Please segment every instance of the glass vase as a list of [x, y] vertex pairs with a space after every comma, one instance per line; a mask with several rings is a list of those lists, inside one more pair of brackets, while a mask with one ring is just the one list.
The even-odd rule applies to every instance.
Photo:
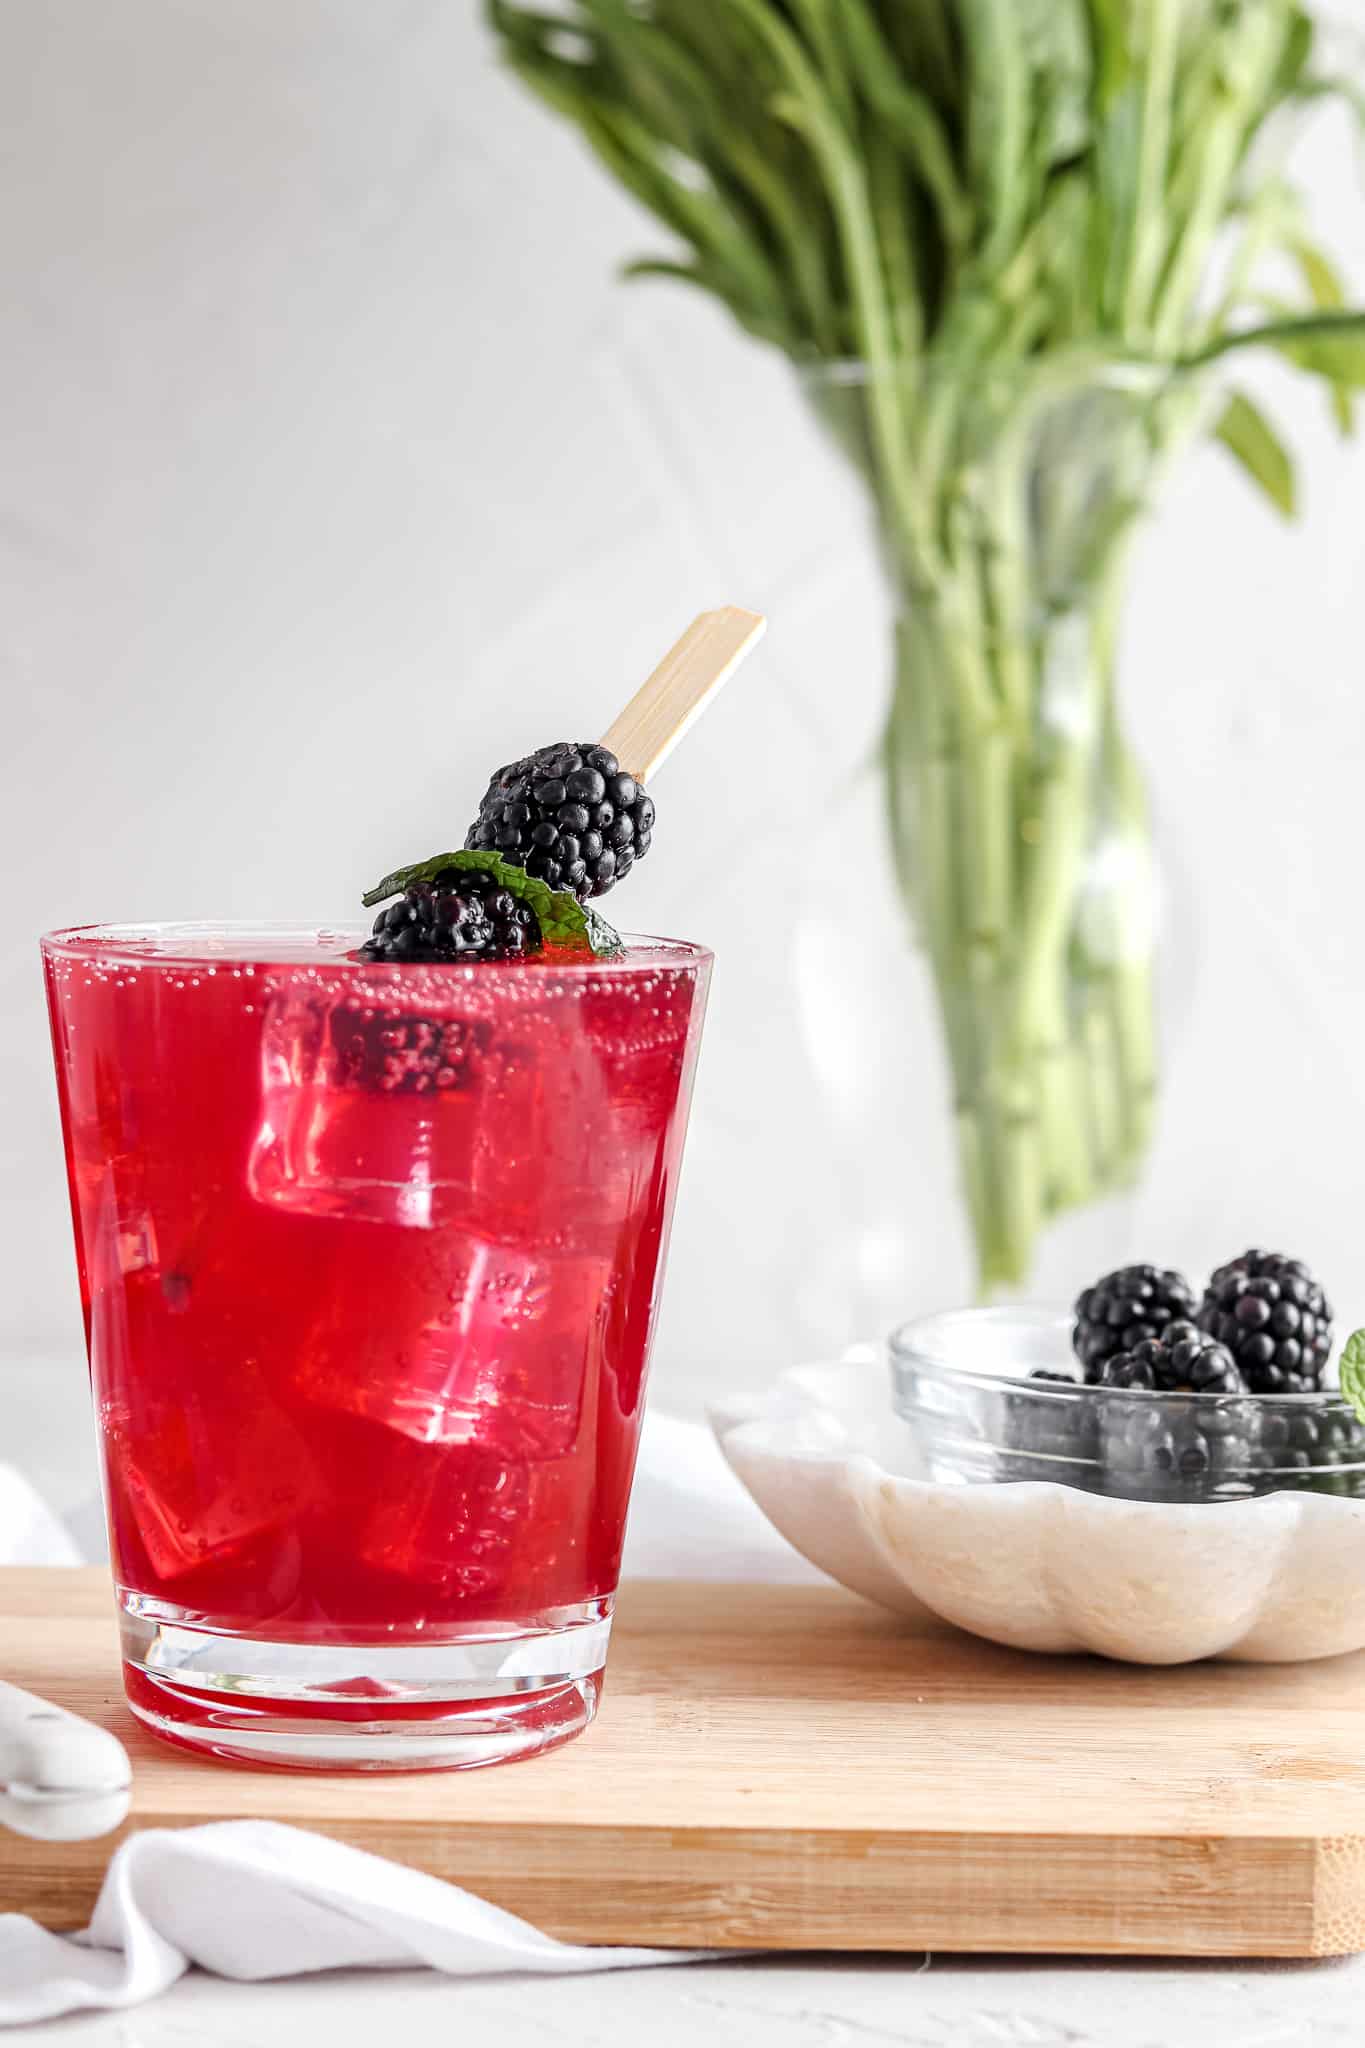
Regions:
[[871, 375], [863, 365], [826, 366], [803, 376], [806, 397], [868, 484], [894, 605], [895, 660], [879, 764], [892, 875], [929, 969], [946, 1062], [959, 1179], [982, 1295], [1021, 1288], [1034, 1276], [1041, 1235], [1056, 1220], [1123, 1194], [1142, 1172], [1159, 1078], [1154, 1020], [1155, 888], [1144, 778], [1124, 737], [1115, 662], [1130, 542], [1164, 465], [1200, 419], [1200, 384], [1136, 365], [1076, 357], [1000, 374]]

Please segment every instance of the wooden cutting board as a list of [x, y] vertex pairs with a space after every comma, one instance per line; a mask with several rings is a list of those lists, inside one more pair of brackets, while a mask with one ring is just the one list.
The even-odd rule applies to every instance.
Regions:
[[[100, 1572], [0, 1571], [0, 1673], [117, 1730], [135, 1759], [133, 1829], [250, 1816], [303, 1825], [458, 1882], [569, 1941], [741, 1947], [1317, 1956], [1365, 1949], [1365, 1654], [1309, 1666], [1206, 1665], [1160, 1670], [1014, 1653], [935, 1626], [900, 1622], [838, 1590], [637, 1583], [622, 1593], [604, 1708], [588, 1736], [542, 1759], [472, 1773], [370, 1778], [254, 1772], [196, 1761], [146, 1736], [122, 1706], [108, 1583]], [[0, 1831], [0, 1909], [32, 1913], [55, 1929], [85, 1922], [114, 1840], [43, 1846]]]

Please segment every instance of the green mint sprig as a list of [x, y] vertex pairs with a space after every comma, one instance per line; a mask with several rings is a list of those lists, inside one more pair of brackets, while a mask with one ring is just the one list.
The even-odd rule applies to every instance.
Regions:
[[1345, 1344], [1340, 1363], [1340, 1389], [1343, 1398], [1350, 1403], [1359, 1419], [1365, 1423], [1365, 1329], [1359, 1329], [1352, 1334]]
[[600, 914], [565, 891], [553, 890], [543, 881], [489, 851], [467, 849], [442, 854], [396, 869], [363, 895], [362, 903], [371, 908], [418, 882], [431, 882], [450, 870], [485, 873], [535, 913], [546, 949], [581, 952], [587, 949], [599, 956], [612, 956], [624, 950], [620, 935]]

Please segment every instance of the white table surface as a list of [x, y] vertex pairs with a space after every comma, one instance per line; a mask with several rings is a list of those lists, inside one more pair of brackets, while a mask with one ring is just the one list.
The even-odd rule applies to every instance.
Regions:
[[[159, 2001], [123, 2014], [94, 2014], [0, 2032], [0, 2042], [80, 2043], [82, 2048], [249, 2048], [371, 2048], [381, 2033], [408, 2048], [516, 2048], [563, 2043], [583, 2048], [857, 2048], [1139, 2048], [1318, 2048], [1365, 2043], [1365, 1960], [1296, 1965], [1247, 1962], [1234, 1965], [1003, 1957], [828, 1957], [804, 1955], [575, 1978], [448, 1983], [428, 1972], [352, 1973], [266, 1985], [230, 1984], [192, 1972]], [[4, 1455], [27, 1471], [61, 1513], [90, 1499], [94, 1442], [83, 1376], [70, 1368], [0, 1365]]]
[[1014, 2048], [1301, 2048], [1357, 2047], [1365, 2036], [1364, 1981], [1354, 1965], [1124, 1966], [1046, 1960], [879, 1958], [852, 1963], [806, 1957], [559, 1980], [513, 1980], [456, 1986], [424, 1972], [350, 1973], [277, 1985], [228, 1985], [194, 1973], [161, 2000], [132, 2012], [59, 2020], [0, 2037], [76, 2048], [368, 2048], [377, 2040], [398, 2041], [406, 2048], [665, 2048]]

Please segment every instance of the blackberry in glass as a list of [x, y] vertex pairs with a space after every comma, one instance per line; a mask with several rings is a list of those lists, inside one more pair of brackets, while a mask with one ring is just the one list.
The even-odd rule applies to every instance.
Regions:
[[1081, 1293], [1076, 1302], [1072, 1345], [1090, 1383], [1096, 1383], [1101, 1366], [1108, 1360], [1144, 1341], [1159, 1338], [1172, 1322], [1193, 1318], [1196, 1306], [1195, 1293], [1180, 1272], [1145, 1264], [1129, 1266], [1109, 1273]]
[[494, 772], [465, 841], [465, 848], [493, 852], [554, 888], [569, 891], [582, 901], [605, 894], [650, 850], [655, 816], [654, 803], [636, 779], [622, 770], [616, 755], [595, 742], [555, 742]]
[[[1096, 1428], [1093, 1410], [1084, 1402], [1040, 1398], [1032, 1391], [1007, 1397], [1005, 1420], [1008, 1477], [1019, 1480], [1063, 1480], [1069, 1483], [1084, 1483], [1083, 1475], [1092, 1468], [1096, 1449]], [[1028, 1375], [1029, 1389], [1050, 1385], [1075, 1389], [1080, 1384], [1077, 1372], [1037, 1368]]]
[[1288, 1394], [1320, 1391], [1332, 1344], [1332, 1310], [1320, 1284], [1303, 1261], [1253, 1248], [1217, 1270], [1209, 1281], [1197, 1318], [1201, 1327], [1229, 1349], [1251, 1392], [1264, 1394]]
[[1163, 1337], [1143, 1339], [1131, 1349], [1112, 1356], [1100, 1366], [1093, 1383], [1105, 1386], [1153, 1391], [1213, 1394], [1247, 1392], [1246, 1385], [1230, 1351], [1188, 1319], [1169, 1324]]
[[1254, 1399], [1213, 1403], [1163, 1400], [1160, 1396], [1138, 1392], [1103, 1404], [1100, 1425], [1100, 1454], [1106, 1491], [1120, 1498], [1194, 1500], [1251, 1493], [1248, 1476], [1254, 1457], [1257, 1423]]
[[478, 1073], [492, 1034], [487, 1023], [456, 1017], [423, 1017], [375, 1007], [372, 1003], [339, 1003], [329, 1014], [327, 1027], [332, 1046], [334, 1085], [339, 1088], [362, 1088], [390, 1094], [442, 1093], [468, 1088]]
[[1164, 1339], [1142, 1339], [1132, 1350], [1112, 1356], [1099, 1368], [1095, 1384], [1115, 1390], [1115, 1398], [1100, 1404], [1099, 1453], [1107, 1490], [1124, 1497], [1193, 1498], [1250, 1490], [1246, 1475], [1253, 1464], [1257, 1440], [1256, 1403], [1218, 1398], [1247, 1392], [1230, 1352], [1192, 1322], [1183, 1319], [1168, 1326]]
[[1322, 1412], [1307, 1406], [1300, 1411], [1279, 1405], [1261, 1412], [1258, 1446], [1263, 1468], [1276, 1474], [1278, 1484], [1288, 1489], [1317, 1491], [1348, 1496], [1365, 1495], [1365, 1427], [1352, 1415]]

